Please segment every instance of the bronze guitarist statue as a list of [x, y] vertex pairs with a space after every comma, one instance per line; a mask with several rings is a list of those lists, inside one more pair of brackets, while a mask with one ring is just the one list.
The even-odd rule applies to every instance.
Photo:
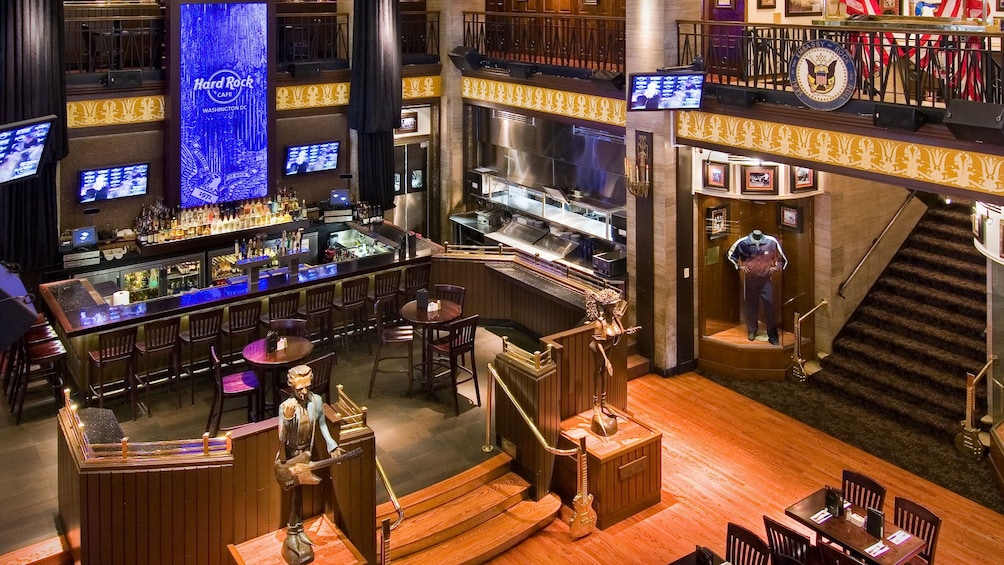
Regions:
[[622, 299], [620, 293], [613, 289], [608, 288], [596, 293], [587, 293], [586, 310], [587, 317], [593, 325], [593, 335], [589, 347], [594, 355], [596, 370], [594, 378], [593, 413], [590, 429], [596, 434], [604, 437], [614, 435], [617, 430], [617, 422], [615, 414], [606, 405], [606, 390], [608, 382], [613, 377], [613, 368], [608, 356], [608, 351], [617, 346], [622, 335], [635, 333], [641, 328], [637, 326], [625, 329], [621, 321], [627, 307], [627, 302]]
[[288, 383], [292, 389], [292, 396], [281, 403], [278, 412], [279, 449], [276, 458], [276, 476], [282, 487], [290, 492], [290, 508], [287, 526], [287, 534], [281, 554], [289, 565], [301, 565], [314, 560], [313, 543], [304, 531], [301, 513], [302, 484], [318, 484], [321, 479], [310, 470], [316, 466], [308, 465], [311, 457], [318, 427], [325, 443], [326, 451], [332, 455], [331, 459], [318, 462], [322, 465], [339, 460], [340, 451], [328, 428], [323, 411], [323, 399], [310, 390], [313, 377], [310, 366], [300, 365], [289, 369], [287, 377]]

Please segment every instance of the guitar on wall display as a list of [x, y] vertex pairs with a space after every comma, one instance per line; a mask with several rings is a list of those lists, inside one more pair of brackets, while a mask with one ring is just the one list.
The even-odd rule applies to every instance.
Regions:
[[977, 377], [971, 373], [967, 373], [966, 400], [966, 419], [960, 422], [960, 429], [955, 438], [955, 446], [959, 452], [975, 459], [979, 459], [983, 457], [987, 450], [980, 440], [979, 435], [979, 431], [975, 425], [975, 403], [974, 394]]
[[313, 485], [320, 483], [320, 477], [314, 474], [315, 470], [360, 457], [362, 453], [362, 448], [356, 448], [342, 454], [317, 461], [310, 462], [310, 452], [305, 452], [289, 459], [284, 463], [276, 459], [274, 469], [277, 482], [287, 491], [297, 486], [307, 484]]
[[573, 514], [569, 523], [569, 530], [572, 537], [576, 539], [590, 534], [596, 525], [597, 513], [592, 507], [593, 495], [588, 492], [587, 460], [586, 451], [586, 437], [579, 437], [579, 449], [577, 455], [577, 475], [578, 491], [572, 502]]

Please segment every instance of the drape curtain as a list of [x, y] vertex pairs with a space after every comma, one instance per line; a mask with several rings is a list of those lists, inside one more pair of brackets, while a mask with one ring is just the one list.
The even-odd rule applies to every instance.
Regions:
[[55, 113], [58, 118], [50, 135], [47, 157], [35, 178], [0, 186], [0, 246], [3, 261], [20, 263], [24, 270], [37, 270], [54, 265], [58, 260], [58, 231], [56, 162], [66, 156], [68, 148], [65, 114], [66, 102], [62, 50], [64, 38], [62, 1], [58, 0], [0, 0], [0, 125]]
[[353, 36], [350, 97], [348, 113], [348, 126], [357, 131], [358, 177], [360, 200], [379, 205], [385, 210], [393, 207], [394, 181], [393, 130], [399, 126], [402, 100], [401, 48], [400, 43], [400, 16], [398, 0], [355, 0], [353, 16]]

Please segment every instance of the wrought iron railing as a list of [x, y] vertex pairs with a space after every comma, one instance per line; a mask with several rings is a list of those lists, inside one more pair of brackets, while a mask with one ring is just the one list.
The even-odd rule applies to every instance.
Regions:
[[404, 63], [438, 63], [440, 52], [439, 38], [440, 34], [440, 21], [439, 12], [420, 12], [404, 11], [401, 15], [401, 33], [402, 37], [401, 48]]
[[303, 62], [318, 63], [327, 68], [346, 68], [350, 57], [350, 38], [348, 14], [331, 12], [311, 12], [311, 13], [277, 14], [276, 57], [279, 70], [285, 70], [290, 64]]
[[127, 15], [123, 16], [92, 16], [68, 17], [64, 19], [65, 38], [64, 49], [64, 62], [66, 73], [89, 73], [131, 69], [160, 69], [163, 63], [165, 39], [164, 17], [160, 16]]
[[560, 14], [518, 14], [494, 12], [464, 12], [464, 45], [475, 48], [487, 58], [592, 70], [606, 70], [623, 72], [625, 67], [625, 18]]
[[999, 34], [971, 31], [936, 32], [931, 29], [895, 27], [890, 23], [881, 28], [866, 26], [814, 26], [731, 22], [727, 25], [715, 22], [682, 20], [678, 22], [679, 64], [685, 66], [701, 55], [711, 82], [726, 83], [764, 91], [790, 91], [789, 68], [794, 54], [801, 45], [810, 40], [828, 39], [847, 49], [853, 58], [858, 87], [854, 95], [857, 99], [912, 106], [943, 107], [948, 98], [997, 103], [1004, 100], [1001, 84], [1002, 45]]

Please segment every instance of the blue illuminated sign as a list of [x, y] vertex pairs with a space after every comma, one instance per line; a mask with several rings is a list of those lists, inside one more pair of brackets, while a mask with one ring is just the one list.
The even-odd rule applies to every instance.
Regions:
[[266, 196], [268, 191], [268, 114], [267, 3], [184, 4], [180, 6], [180, 48], [179, 75], [181, 138], [180, 182], [181, 206], [187, 207]]

